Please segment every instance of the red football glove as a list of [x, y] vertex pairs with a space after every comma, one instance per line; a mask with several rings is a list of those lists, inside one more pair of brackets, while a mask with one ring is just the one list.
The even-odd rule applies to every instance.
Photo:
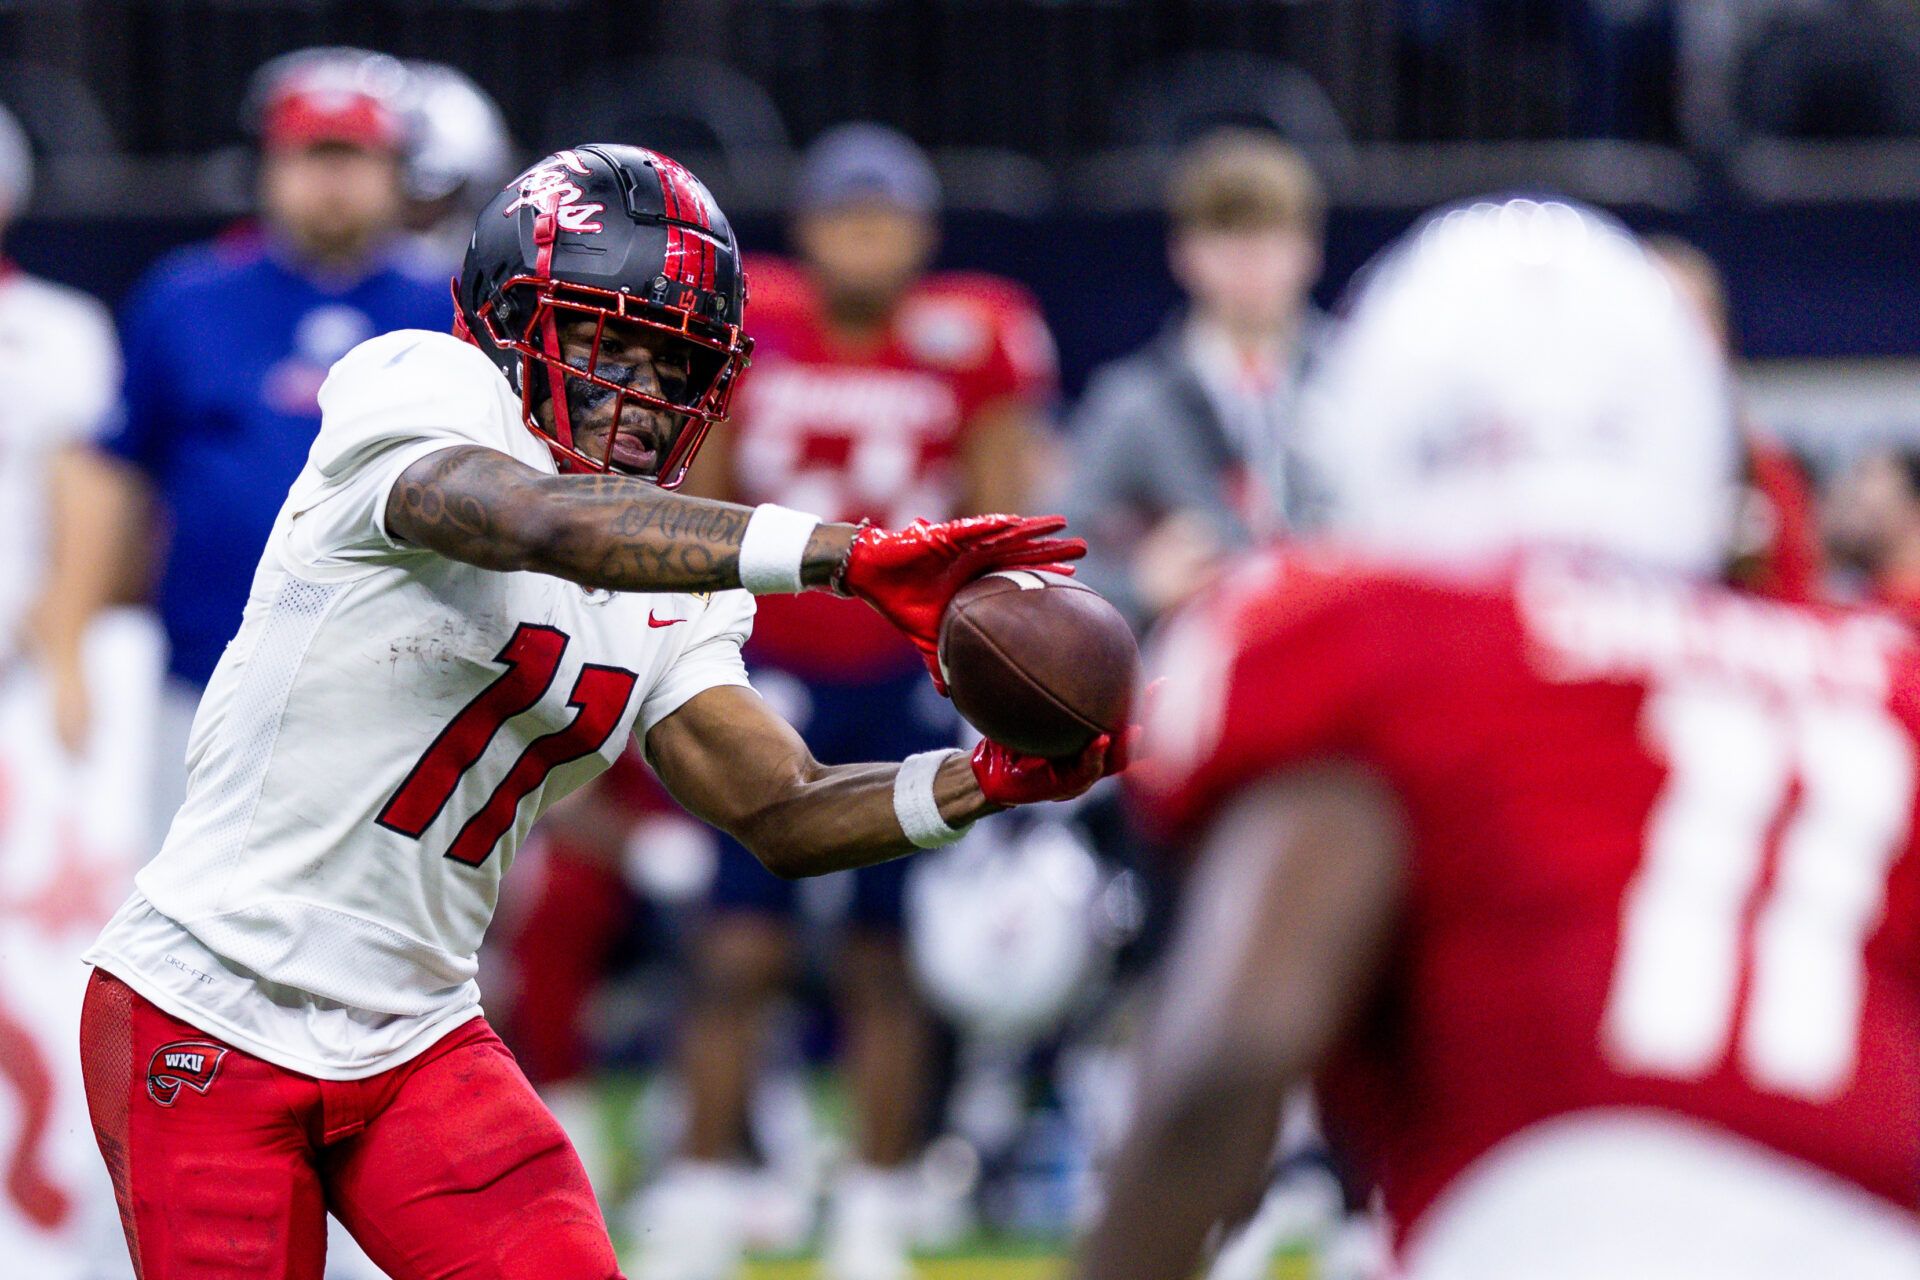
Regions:
[[980, 742], [971, 756], [971, 766], [981, 792], [990, 803], [1007, 807], [1073, 798], [1087, 791], [1100, 779], [1124, 771], [1140, 730], [1135, 725], [1118, 738], [1106, 733], [1095, 738], [1078, 756], [1056, 760], [1021, 754], [988, 739]]
[[1072, 573], [1064, 562], [1081, 558], [1087, 549], [1083, 540], [1047, 537], [1065, 527], [1064, 516], [983, 515], [940, 523], [917, 520], [898, 532], [869, 526], [856, 533], [846, 560], [832, 583], [837, 592], [863, 599], [906, 635], [919, 651], [940, 693], [947, 694], [937, 658], [937, 638], [941, 618], [956, 591], [982, 575], [1001, 569], [1043, 567], [1056, 572]]

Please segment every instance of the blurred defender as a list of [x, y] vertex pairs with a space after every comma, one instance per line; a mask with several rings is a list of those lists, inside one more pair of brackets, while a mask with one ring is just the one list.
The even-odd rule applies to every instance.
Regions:
[[1623, 230], [1569, 205], [1515, 202], [1458, 209], [1420, 227], [1376, 269], [1328, 363], [1313, 440], [1350, 549], [1277, 552], [1248, 564], [1169, 638], [1149, 800], [1199, 854], [1197, 881], [1145, 1051], [1140, 1105], [1078, 1272], [1102, 1280], [1189, 1275], [1207, 1233], [1255, 1182], [1283, 1089], [1316, 1072], [1330, 1133], [1379, 1180], [1409, 1280], [1769, 1280], [1920, 1276], [1920, 853], [1913, 830], [1920, 731], [1920, 655], [1887, 619], [1774, 604], [1717, 585], [1731, 542], [1741, 459], [1719, 363], [1666, 280]]

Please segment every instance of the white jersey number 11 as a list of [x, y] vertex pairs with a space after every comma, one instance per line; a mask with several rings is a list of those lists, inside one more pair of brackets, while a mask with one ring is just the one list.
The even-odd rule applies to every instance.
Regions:
[[[1854, 1073], [1866, 980], [1864, 947], [1883, 910], [1887, 875], [1907, 839], [1915, 770], [1912, 742], [1888, 710], [1863, 700], [1780, 701], [1729, 685], [1702, 683], [1655, 690], [1643, 712], [1643, 732], [1668, 765], [1668, 777], [1649, 819], [1641, 865], [1626, 894], [1621, 937], [1602, 1033], [1610, 1058], [1626, 1071], [1682, 1079], [1700, 1078], [1721, 1066], [1730, 1050], [1744, 957], [1751, 956], [1745, 1016], [1735, 1053], [1741, 1074], [1766, 1091], [1817, 1101], [1843, 1093]], [[1769, 836], [1777, 829], [1779, 853], [1763, 901], [1752, 902], [1766, 867]]]

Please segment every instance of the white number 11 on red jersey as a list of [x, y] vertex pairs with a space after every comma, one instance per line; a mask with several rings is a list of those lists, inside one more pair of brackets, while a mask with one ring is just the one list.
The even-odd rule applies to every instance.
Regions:
[[[1728, 683], [1702, 681], [1659, 688], [1648, 698], [1641, 725], [1650, 745], [1668, 764], [1668, 778], [1648, 820], [1642, 864], [1629, 887], [1603, 1031], [1608, 1054], [1624, 1070], [1679, 1079], [1701, 1078], [1719, 1067], [1730, 1051], [1744, 959], [1751, 965], [1736, 1062], [1750, 1082], [1770, 1091], [1820, 1102], [1844, 1092], [1854, 1073], [1866, 979], [1864, 948], [1882, 913], [1889, 870], [1907, 841], [1915, 768], [1913, 743], [1888, 711], [1863, 699], [1783, 699]], [[1777, 831], [1777, 853], [1762, 901], [1754, 902], [1768, 867], [1767, 849]]]

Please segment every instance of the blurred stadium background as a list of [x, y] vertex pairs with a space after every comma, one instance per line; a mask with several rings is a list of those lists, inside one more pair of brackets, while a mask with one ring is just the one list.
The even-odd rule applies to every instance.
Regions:
[[69, 3], [20, 0], [0, 7], [1, 99], [18, 114], [43, 162], [33, 207], [10, 241], [15, 257], [115, 302], [161, 251], [204, 234], [250, 204], [240, 110], [250, 74], [266, 58], [309, 44], [351, 44], [456, 64], [498, 100], [526, 154], [596, 135], [645, 137], [701, 174], [756, 248], [777, 244], [796, 149], [833, 122], [869, 118], [897, 125], [934, 153], [949, 195], [945, 262], [1007, 273], [1037, 290], [1060, 344], [1069, 392], [1092, 367], [1147, 337], [1174, 296], [1160, 246], [1161, 191], [1171, 144], [1223, 119], [1282, 129], [1319, 165], [1334, 201], [1322, 298], [1331, 301], [1354, 267], [1424, 207], [1465, 194], [1528, 186], [1594, 199], [1643, 225], [1683, 230], [1722, 262], [1746, 353], [1756, 359], [1895, 356], [1920, 349], [1920, 317], [1905, 299], [1914, 248], [1906, 219], [1919, 196], [1920, 20], [1904, 5], [1858, 0], [1310, 0], [847, 2], [471, 3]]
[[[350, 46], [457, 67], [498, 104], [511, 143], [499, 181], [545, 150], [586, 140], [632, 141], [674, 155], [708, 182], [751, 252], [789, 252], [794, 189], [808, 144], [846, 121], [886, 123], [924, 147], [944, 189], [937, 266], [1003, 276], [1030, 291], [1059, 349], [1059, 379], [1030, 493], [1047, 510], [1066, 497], [1084, 442], [1069, 425], [1093, 370], [1150, 342], [1183, 297], [1168, 264], [1167, 188], [1185, 148], [1225, 125], [1272, 134], [1303, 156], [1326, 189], [1325, 258], [1312, 297], [1327, 309], [1368, 256], [1434, 204], [1490, 191], [1551, 191], [1601, 204], [1641, 230], [1680, 237], [1717, 263], [1750, 421], [1791, 448], [1820, 490], [1837, 555], [1824, 589], [1902, 599], [1920, 575], [1920, 16], [1897, 0], [501, 0], [0, 0], [0, 104], [18, 120], [32, 153], [31, 194], [5, 227], [5, 255], [24, 270], [121, 308], [140, 278], [171, 250], [226, 233], [255, 208], [257, 67], [302, 47]], [[1027, 951], [1066, 974], [1015, 1029], [985, 1027], [947, 998], [915, 1174], [924, 1197], [913, 1243], [926, 1277], [1048, 1275], [1125, 1094], [1120, 1052], [1169, 888], [1116, 806], [1094, 802], [1065, 823], [978, 836], [1027, 849], [1022, 892], [1059, 893], [1085, 946]], [[78, 952], [150, 847], [137, 802], [155, 752], [61, 768], [25, 627], [0, 617], [0, 825], [0, 1038], [0, 1255], [36, 1259], [38, 1277], [124, 1275], [76, 1239], [102, 1188], [79, 1111], [65, 998], [78, 1005]], [[669, 1163], [683, 1105], [670, 1063], [714, 850], [701, 834], [644, 799], [605, 834], [623, 907], [585, 984], [581, 1058], [554, 1079], [556, 1105], [588, 1152], [631, 1269], [641, 1267], [647, 1181]], [[834, 1061], [834, 952], [810, 944], [753, 1109], [756, 1277], [808, 1275], [849, 1107]], [[1254, 1275], [1364, 1275], [1363, 1203], [1343, 1226], [1339, 1183], [1307, 1139], [1285, 1145]], [[539, 911], [552, 866], [536, 850], [516, 873], [496, 931], [488, 1009], [523, 1034], [545, 998], [510, 943]], [[48, 543], [37, 451], [0, 406], [0, 495], [0, 537], [37, 550]], [[151, 638], [134, 635], [113, 661], [133, 707], [112, 731], [143, 742], [160, 676]], [[1049, 864], [1029, 847], [1057, 836], [1080, 852]], [[33, 378], [84, 377], [52, 352]], [[74, 841], [106, 850], [82, 866]]]

